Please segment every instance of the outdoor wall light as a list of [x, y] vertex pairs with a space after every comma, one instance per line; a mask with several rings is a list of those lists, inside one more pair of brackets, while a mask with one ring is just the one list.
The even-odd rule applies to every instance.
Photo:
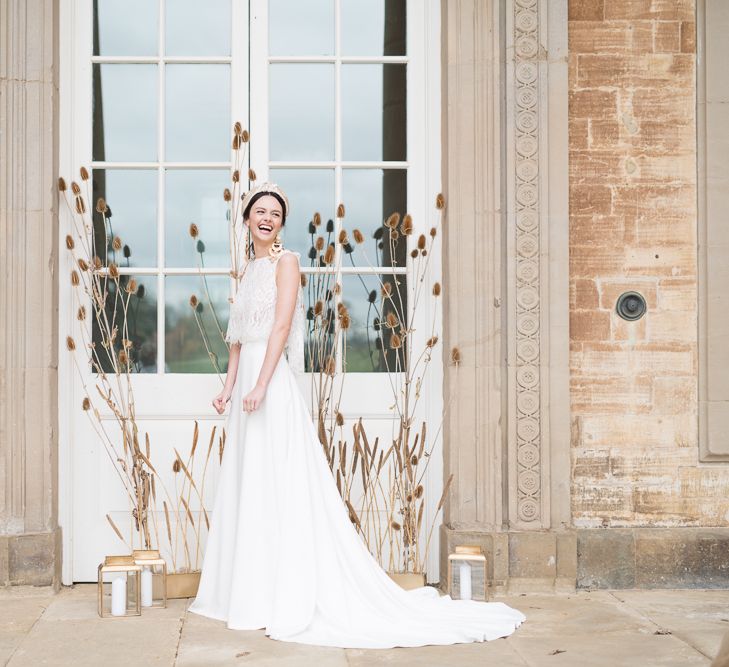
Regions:
[[632, 321], [640, 319], [645, 313], [647, 309], [645, 298], [639, 292], [629, 291], [620, 295], [617, 301], [616, 310], [619, 316], [625, 320]]

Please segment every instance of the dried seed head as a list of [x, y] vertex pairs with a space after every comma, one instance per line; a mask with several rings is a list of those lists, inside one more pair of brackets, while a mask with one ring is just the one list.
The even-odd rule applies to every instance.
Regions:
[[435, 297], [440, 296], [441, 292], [441, 286], [439, 282], [435, 282], [432, 289], [432, 293]]
[[336, 368], [336, 364], [334, 356], [329, 355], [326, 359], [324, 366], [324, 373], [332, 377], [335, 375]]
[[172, 469], [174, 473], [179, 473], [181, 469], [181, 466], [179, 458], [175, 458], [174, 463], [173, 461]]
[[133, 278], [131, 279], [130, 279], [127, 285], [126, 289], [128, 293], [133, 294], [137, 291], [137, 286], [138, 288], [137, 281]]
[[96, 206], [96, 211], [101, 214], [104, 214], [107, 210], [107, 204], [104, 198], [100, 197], [97, 199]]
[[306, 287], [307, 285], [307, 278], [306, 274], [302, 273], [300, 275], [300, 281], [301, 287]]
[[119, 273], [117, 265], [115, 263], [111, 262], [108, 267], [108, 271], [110, 276], [114, 279], [118, 279], [119, 277]]
[[227, 188], [224, 189], [223, 197], [224, 201], [229, 202], [231, 201], [232, 197], [230, 190]]
[[348, 241], [348, 240], [346, 231], [342, 229], [339, 233], [338, 238], [339, 243], [343, 245], [349, 242]]
[[87, 181], [89, 178], [89, 174], [86, 168], [82, 166], [80, 169], [80, 176], [83, 181]]
[[401, 226], [401, 230], [404, 235], [410, 235], [413, 230], [413, 222], [411, 214], [406, 214], [404, 218]]
[[364, 236], [360, 230], [355, 228], [353, 231], [353, 236], [356, 243], [359, 244], [363, 243], [365, 240]]
[[392, 229], [390, 233], [390, 238], [393, 242], [397, 242], [399, 238], [399, 233], [396, 229]]
[[418, 250], [417, 249], [413, 249], [410, 254], [411, 257], [413, 258], [417, 258], [419, 254]]
[[241, 141], [246, 144], [249, 140], [249, 134], [248, 130], [244, 129], [241, 135]]
[[89, 269], [89, 265], [88, 264], [83, 258], [78, 258], [77, 263], [79, 267], [82, 271], [85, 271]]
[[112, 245], [112, 246], [115, 251], [119, 251], [122, 249], [123, 245], [121, 239], [117, 236], [113, 238]]
[[248, 179], [251, 181], [256, 181], [257, 177], [256, 173], [253, 169], [249, 169], [248, 172]]
[[325, 243], [325, 241], [323, 237], [320, 236], [316, 238], [315, 245], [316, 250], [319, 251], [323, 250]]
[[344, 418], [342, 414], [338, 411], [336, 411], [335, 420], [337, 425], [339, 426], [343, 426], [344, 422]]
[[425, 345], [429, 348], [433, 347], [437, 344], [438, 340], [438, 336], [434, 336], [430, 338], [429, 338]]
[[395, 333], [393, 333], [390, 339], [390, 347], [393, 349], [398, 349], [402, 346], [402, 341], [399, 335]]
[[445, 199], [442, 193], [439, 193], [436, 198], [436, 209], [441, 210], [445, 208]]
[[399, 531], [401, 530], [401, 526], [397, 521], [393, 520], [391, 522], [391, 526], [395, 531]]
[[337, 312], [340, 316], [342, 313], [342, 312], [346, 310], [346, 306], [341, 302], [340, 301], [337, 305]]
[[80, 195], [81, 191], [79, 185], [74, 181], [72, 181], [71, 185], [71, 189], [74, 195]]
[[351, 323], [351, 319], [348, 313], [345, 313], [340, 316], [340, 328], [343, 330], [348, 330], [350, 327]]
[[91, 403], [88, 397], [84, 397], [84, 398], [82, 402], [82, 408], [84, 411], [88, 411], [91, 407]]
[[423, 250], [425, 247], [426, 243], [426, 239], [425, 235], [421, 234], [418, 238], [417, 245], [418, 249]]
[[398, 319], [394, 313], [392, 312], [388, 312], [386, 316], [386, 320], [387, 324], [390, 328], [394, 328], [398, 323]]
[[437, 234], [437, 230], [435, 227], [431, 227], [429, 234], [433, 239]]
[[77, 313], [77, 318], [80, 322], [86, 319], [86, 309], [83, 305], [78, 308]]
[[427, 255], [427, 251], [426, 249], [423, 249], [419, 251], [422, 256], [426, 256]]
[[333, 293], [339, 295], [341, 292], [341, 285], [338, 281], [336, 284], [335, 282]]
[[65, 240], [66, 242], [66, 246], [68, 250], [73, 250], [75, 246], [74, 240], [73, 239], [71, 235], [67, 235]]
[[453, 347], [451, 351], [451, 361], [454, 365], [458, 365], [461, 361], [461, 355], [460, 351], [457, 347]]
[[414, 466], [416, 466], [418, 462], [418, 457], [417, 455], [413, 455], [411, 458], [411, 464]]
[[319, 212], [315, 212], [313, 216], [313, 222], [315, 226], [319, 226], [321, 223], [321, 216]]
[[387, 218], [384, 224], [387, 228], [394, 229], [399, 224], [400, 218], [400, 213], [394, 212]]
[[320, 316], [323, 312], [324, 308], [324, 304], [322, 300], [317, 300], [314, 307], [314, 315], [316, 316]]
[[94, 268], [99, 271], [102, 267], [102, 263], [101, 260], [98, 256], [94, 256], [93, 259]]
[[127, 365], [129, 360], [127, 353], [123, 350], [121, 350], [118, 355], [118, 359], [120, 364], [123, 365]]
[[82, 196], [77, 196], [75, 199], [75, 208], [78, 214], [83, 215], [86, 211], [86, 206]]
[[189, 227], [189, 234], [193, 239], [197, 238], [199, 234], [199, 230], [197, 225], [195, 223], [191, 223]]
[[240, 175], [239, 170], [235, 170], [232, 175], [232, 180], [234, 183], [238, 183], [240, 178]]
[[60, 192], [64, 192], [67, 190], [67, 186], [65, 181], [62, 177], [58, 177], [58, 189]]
[[341, 219], [345, 217], [345, 207], [343, 203], [340, 203], [337, 208], [336, 217]]
[[324, 261], [327, 265], [331, 264], [334, 260], [335, 253], [335, 249], [333, 245], [329, 245], [326, 250], [324, 256]]
[[392, 286], [390, 282], [385, 282], [383, 285], [381, 290], [383, 297], [390, 297], [390, 296], [392, 292]]
[[241, 140], [239, 136], [235, 135], [234, 134], [232, 141], [232, 149], [237, 151], [238, 150], [239, 150], [241, 144]]
[[424, 492], [424, 488], [422, 484], [421, 484], [419, 485], [418, 485], [415, 491], [415, 498], [418, 499], [422, 497]]
[[235, 135], [240, 136], [242, 135], [243, 130], [242, 126], [240, 122], [235, 122], [234, 127], [234, 131]]
[[78, 273], [76, 270], [72, 270], [71, 273], [71, 284], [74, 286], [78, 286], [80, 282], [80, 278]]
[[66, 341], [67, 348], [69, 351], [73, 351], [76, 349], [76, 345], [74, 340], [71, 336], [67, 336]]
[[197, 297], [194, 294], [190, 296], [189, 302], [190, 306], [194, 309], [196, 308], [199, 302]]

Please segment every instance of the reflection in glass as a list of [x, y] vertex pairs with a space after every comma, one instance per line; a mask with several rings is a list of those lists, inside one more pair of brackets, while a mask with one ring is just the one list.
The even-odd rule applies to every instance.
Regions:
[[165, 21], [166, 25], [165, 46], [167, 55], [174, 56], [231, 56], [231, 0], [206, 0], [203, 4], [197, 0], [175, 0], [165, 3]]
[[[342, 301], [349, 311], [351, 323], [346, 333], [344, 364], [347, 372], [400, 372], [404, 370], [404, 357], [406, 341], [400, 330], [407, 318], [407, 280], [405, 275], [380, 274], [382, 275], [345, 275], [342, 280]], [[383, 290], [389, 286], [391, 297], [383, 297]]]
[[214, 373], [218, 368], [221, 373], [226, 372], [228, 360], [228, 349], [223, 339], [226, 330], [229, 313], [230, 280], [228, 276], [205, 276], [197, 274], [186, 276], [169, 276], [165, 278], [165, 336], [166, 362], [169, 371], [175, 373]]
[[171, 161], [228, 161], [230, 157], [230, 69], [229, 65], [205, 64], [174, 64], [166, 66], [166, 160]]
[[[269, 179], [278, 184], [286, 193], [290, 202], [291, 212], [286, 221], [282, 234], [285, 247], [300, 253], [302, 266], [313, 266], [314, 263], [309, 254], [316, 237], [320, 235], [329, 243], [335, 240], [333, 219], [335, 210], [334, 201], [334, 171], [326, 169], [270, 169]], [[311, 224], [315, 212], [319, 212], [322, 220], [321, 224], [312, 236], [311, 231]], [[331, 232], [327, 232], [328, 220], [332, 220]]]
[[[398, 229], [397, 238], [390, 243], [391, 230], [382, 223], [393, 213], [399, 213], [402, 219], [407, 211], [407, 170], [357, 169], [342, 169], [342, 195], [346, 208], [347, 214], [344, 222], [353, 251], [345, 254], [344, 263], [359, 266], [406, 266], [407, 256], [407, 239], [402, 232], [402, 222]], [[360, 245], [354, 244], [351, 231], [358, 228], [363, 234], [366, 240]]]
[[[93, 212], [96, 253], [104, 263], [108, 259], [121, 267], [157, 267], [157, 172], [152, 170], [95, 169], [92, 174]], [[106, 202], [108, 207], [105, 233], [103, 216], [96, 211], [96, 202], [101, 196]], [[114, 249], [112, 243], [115, 236], [121, 238], [122, 250], [118, 251]]]
[[344, 64], [341, 69], [342, 101], [342, 155], [344, 160], [369, 161], [406, 161], [406, 66], [401, 64]]
[[157, 0], [152, 0], [96, 0], [94, 16], [94, 55], [111, 56], [151, 56], [158, 54], [158, 20], [159, 12]]
[[[155, 373], [157, 369], [157, 295], [156, 276], [140, 275], [134, 276], [123, 274], [119, 277], [119, 298], [117, 298], [117, 287], [114, 280], [107, 281], [108, 292], [105, 302], [106, 317], [110, 323], [115, 316], [117, 323], [124, 322], [124, 306], [121, 299], [128, 299], [126, 331], [120, 330], [115, 345], [115, 352], [118, 356], [124, 338], [131, 340], [132, 346], [128, 351], [132, 373]], [[94, 316], [92, 331], [93, 340], [95, 344], [94, 349], [98, 355], [97, 361], [105, 372], [113, 372], [114, 366], [109, 354], [103, 346], [97, 321]], [[135, 293], [128, 294], [127, 287], [132, 279], [136, 280], [137, 286]]]
[[334, 51], [334, 0], [308, 0], [304, 3], [300, 0], [269, 0], [269, 52], [271, 56], [288, 55], [332, 55]]
[[334, 159], [334, 66], [330, 64], [296, 64], [272, 64], [269, 68], [270, 102], [269, 111], [269, 139], [270, 159], [274, 161], [285, 161], [304, 160], [309, 161]]
[[341, 28], [342, 56], [397, 56], [406, 54], [406, 0], [347, 0], [341, 3]]
[[157, 157], [157, 66], [142, 64], [93, 64], [93, 161], [155, 161]]
[[[226, 215], [229, 206], [223, 199], [223, 190], [229, 183], [229, 173], [224, 170], [167, 170], [166, 175], [165, 212], [165, 244], [166, 266], [175, 267], [186, 267], [227, 268], [230, 262], [228, 225]], [[192, 238], [189, 232], [192, 223], [198, 228], [198, 239]]]

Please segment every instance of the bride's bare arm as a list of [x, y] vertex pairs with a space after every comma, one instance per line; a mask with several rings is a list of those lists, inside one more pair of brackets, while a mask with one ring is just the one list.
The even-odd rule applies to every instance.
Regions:
[[291, 253], [287, 253], [280, 258], [276, 270], [277, 298], [273, 328], [269, 337], [266, 352], [256, 385], [253, 389], [243, 400], [243, 409], [249, 412], [257, 409], [264, 397], [268, 385], [284, 349], [290, 330], [296, 303], [300, 281], [300, 270], [297, 256]]
[[236, 379], [240, 355], [241, 346], [238, 342], [230, 345], [228, 367], [225, 384], [221, 392], [213, 401], [213, 406], [220, 415], [225, 411], [225, 406], [227, 402], [232, 394]]

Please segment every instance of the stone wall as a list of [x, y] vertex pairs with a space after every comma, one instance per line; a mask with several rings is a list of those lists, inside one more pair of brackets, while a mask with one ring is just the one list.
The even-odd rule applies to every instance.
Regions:
[[[571, 0], [569, 7], [570, 237], [570, 308], [572, 435], [572, 508], [575, 527], [624, 526], [729, 526], [729, 465], [699, 466], [697, 411], [697, 261], [695, 27], [694, 0]], [[648, 313], [637, 322], [625, 322], [615, 312], [616, 298], [626, 290], [640, 291], [647, 299]]]

